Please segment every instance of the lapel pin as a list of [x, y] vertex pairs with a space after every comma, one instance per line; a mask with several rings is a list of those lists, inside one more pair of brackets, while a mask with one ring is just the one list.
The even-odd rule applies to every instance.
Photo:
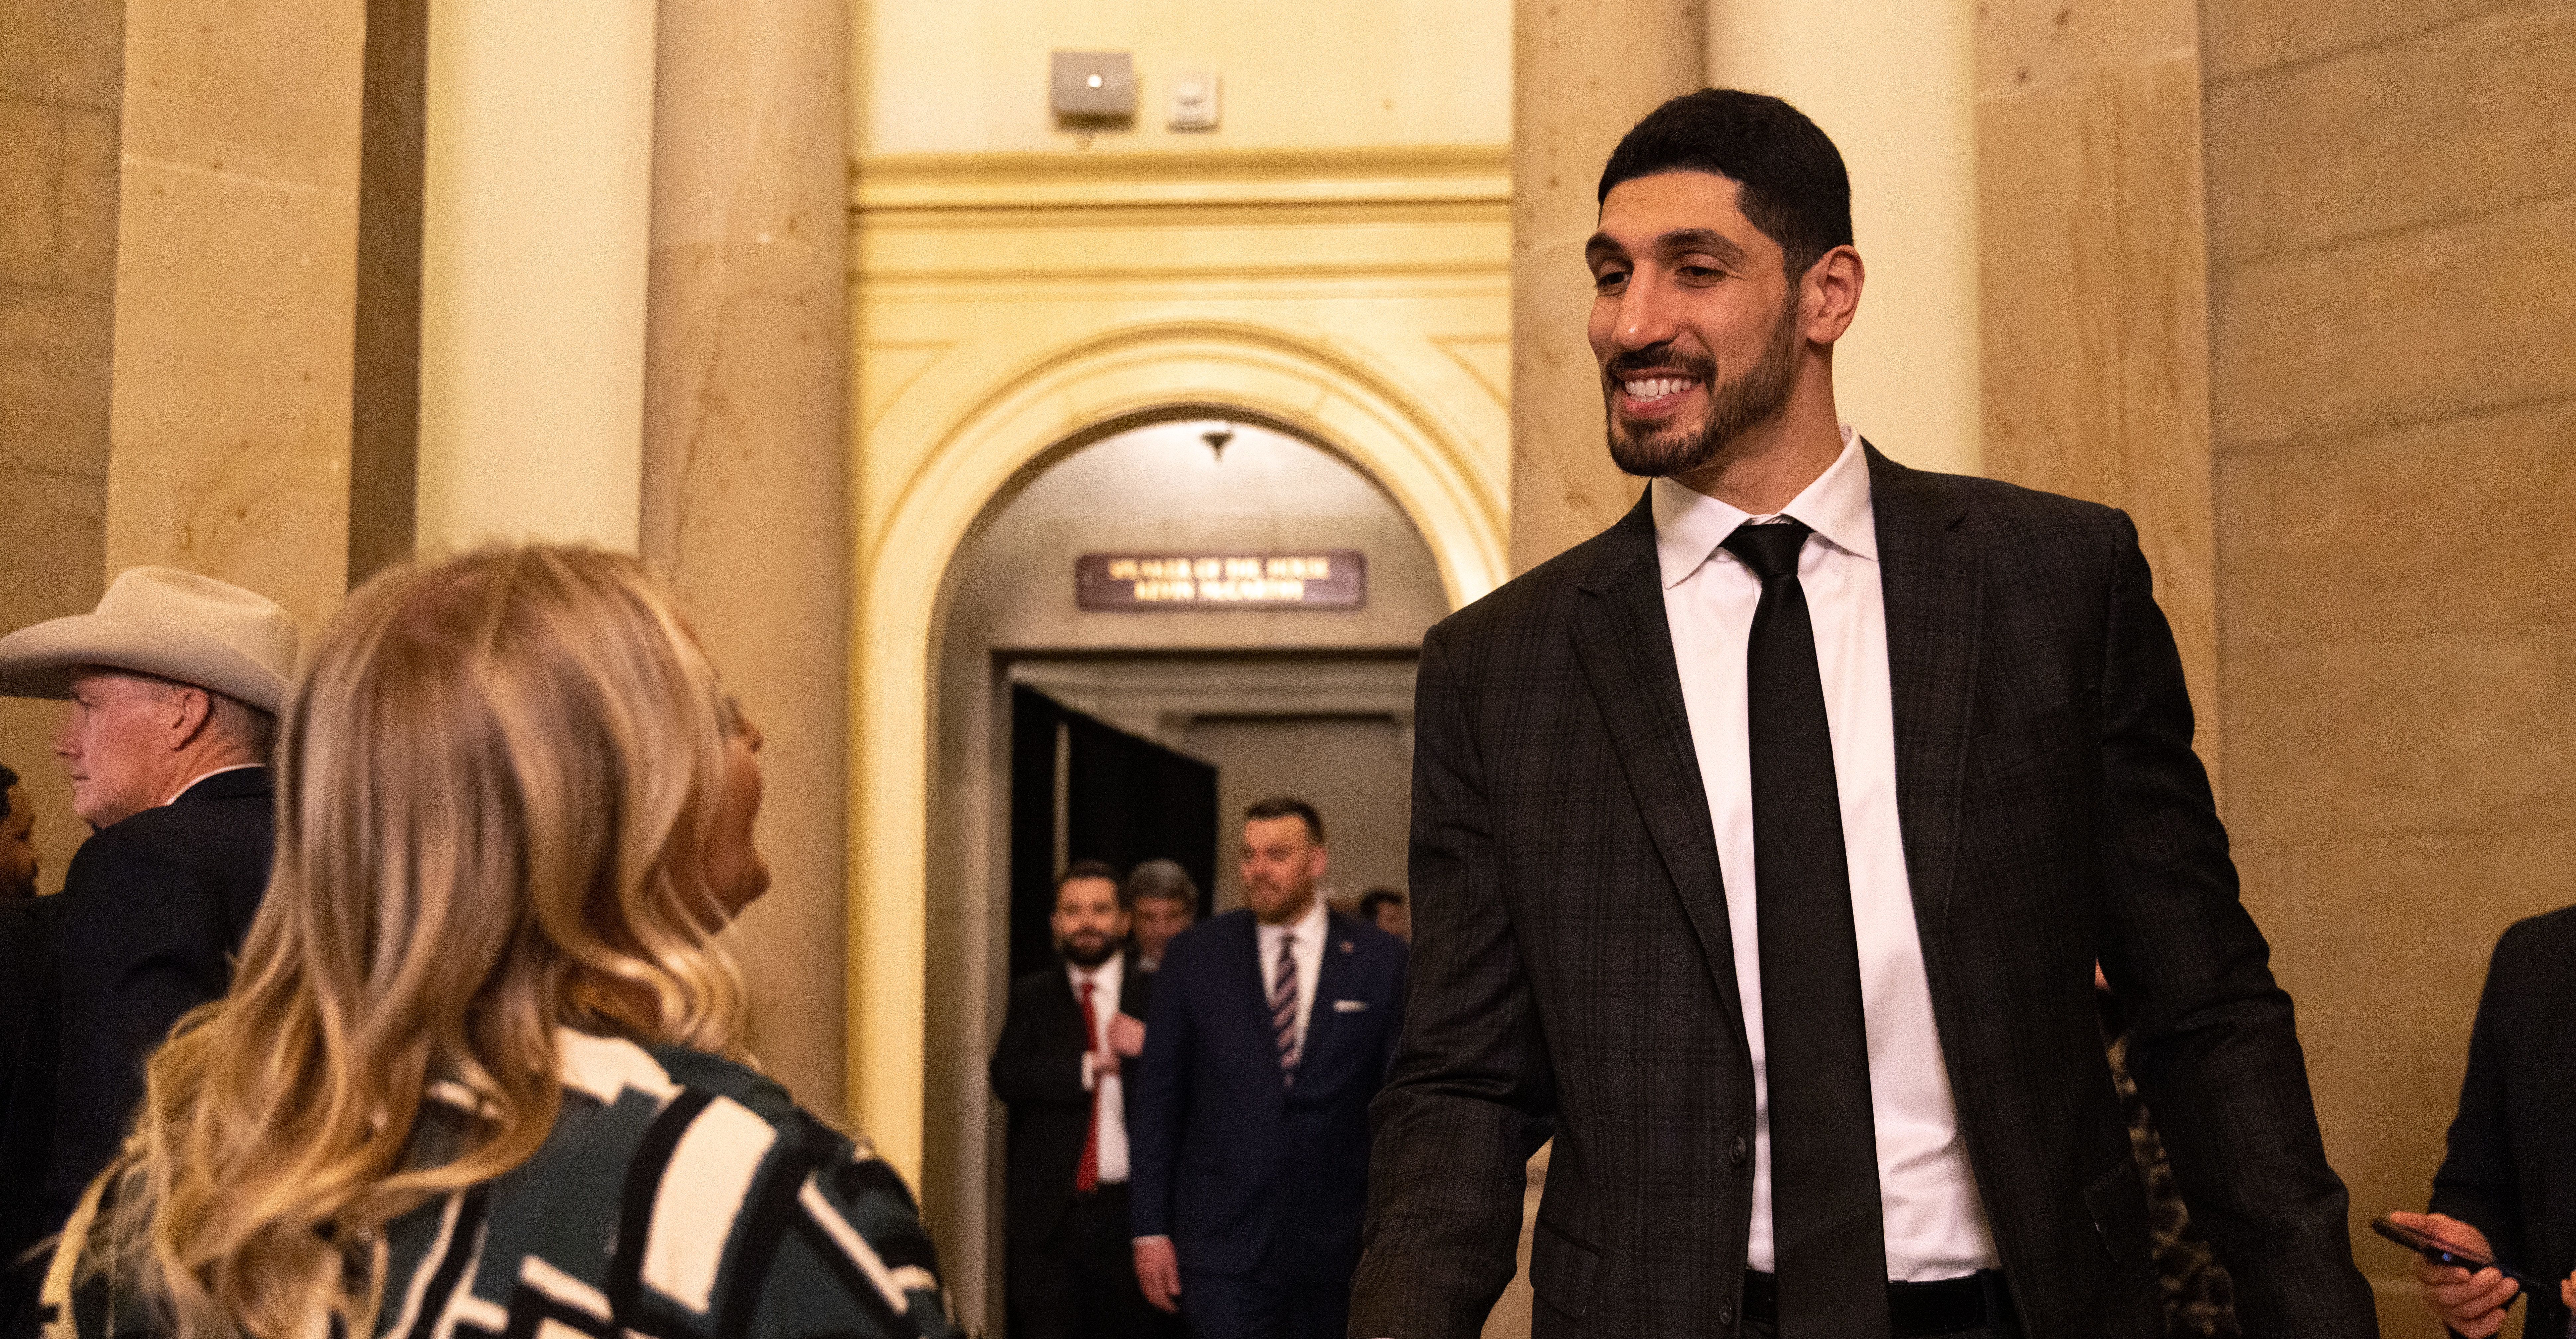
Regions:
[[1347, 939], [1339, 942], [1340, 950], [1346, 954], [1355, 952], [1354, 944]]

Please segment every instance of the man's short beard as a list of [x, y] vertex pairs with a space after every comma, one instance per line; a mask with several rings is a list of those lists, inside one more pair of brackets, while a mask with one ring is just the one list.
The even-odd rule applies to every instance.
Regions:
[[[1644, 477], [1672, 477], [1703, 467], [1751, 428], [1775, 414], [1790, 396], [1797, 370], [1799, 293], [1793, 286], [1761, 359], [1755, 366], [1722, 384], [1714, 380], [1715, 365], [1705, 358], [1685, 359], [1671, 353], [1650, 356], [1648, 351], [1616, 357], [1603, 369], [1608, 448], [1615, 464], [1627, 474]], [[1673, 367], [1705, 385], [1710, 403], [1703, 423], [1696, 434], [1677, 429], [1634, 435], [1623, 432], [1617, 406], [1624, 371], [1628, 368]]]
[[1059, 953], [1072, 965], [1086, 970], [1097, 967], [1114, 955], [1121, 946], [1120, 940], [1104, 935], [1098, 939], [1096, 949], [1084, 950], [1073, 940], [1060, 940], [1058, 944]]

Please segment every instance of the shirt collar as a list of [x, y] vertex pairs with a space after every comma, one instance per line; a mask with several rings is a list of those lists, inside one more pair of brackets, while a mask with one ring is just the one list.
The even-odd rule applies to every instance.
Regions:
[[264, 766], [264, 763], [243, 763], [213, 769], [194, 776], [175, 790], [161, 804], [165, 806], [176, 801], [202, 782], [222, 774]]
[[1264, 937], [1274, 941], [1278, 935], [1295, 936], [1301, 943], [1309, 941], [1320, 942], [1328, 910], [1322, 890], [1318, 888], [1306, 913], [1296, 921], [1284, 926], [1258, 925], [1258, 929]]
[[[1856, 430], [1849, 423], [1841, 426], [1843, 449], [1834, 462], [1778, 513], [1798, 520], [1838, 548], [1875, 563], [1877, 556], [1866, 455]], [[1682, 583], [1716, 552], [1724, 540], [1754, 515], [1665, 477], [1652, 480], [1650, 491], [1662, 585], [1668, 589]]]

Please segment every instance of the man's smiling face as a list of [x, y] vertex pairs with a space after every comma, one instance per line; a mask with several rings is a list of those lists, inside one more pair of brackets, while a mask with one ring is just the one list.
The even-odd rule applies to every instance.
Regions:
[[1742, 214], [1737, 182], [1708, 172], [1676, 171], [1629, 179], [1612, 187], [1602, 204], [1599, 227], [1585, 249], [1596, 292], [1587, 335], [1602, 371], [1610, 447], [1615, 464], [1632, 475], [1681, 475], [1707, 463], [1749, 429], [1774, 416], [1790, 395], [1804, 343], [1800, 331], [1800, 289], [1784, 274], [1784, 252]]

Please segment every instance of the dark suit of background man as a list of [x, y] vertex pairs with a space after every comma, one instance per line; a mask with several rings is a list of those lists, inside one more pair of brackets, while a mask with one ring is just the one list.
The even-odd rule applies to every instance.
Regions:
[[1005, 1023], [990, 1063], [991, 1086], [1010, 1109], [1005, 1204], [1010, 1333], [1016, 1339], [1122, 1338], [1153, 1333], [1166, 1318], [1146, 1305], [1133, 1274], [1130, 1252], [1126, 1070], [1141, 1048], [1151, 982], [1121, 949], [1131, 917], [1113, 869], [1087, 860], [1071, 866], [1058, 884], [1051, 925], [1062, 964], [1024, 976], [1014, 984]]
[[183, 1012], [226, 992], [234, 955], [267, 885], [273, 846], [273, 791], [266, 766], [295, 658], [297, 625], [281, 607], [248, 591], [174, 568], [136, 568], [119, 575], [93, 614], [51, 620], [0, 637], [0, 693], [68, 700], [55, 748], [72, 777], [75, 814], [96, 829], [71, 860], [60, 901], [58, 1065], [46, 1166], [41, 1182], [11, 1184], [8, 1194], [36, 1194], [35, 1217], [43, 1234], [57, 1230], [87, 1183], [114, 1156], [141, 1094], [142, 1064]]
[[[2486, 1258], [2499, 1260], [2556, 1286], [2531, 1296], [2524, 1333], [2556, 1337], [2566, 1331], [2576, 1295], [2576, 1151], [2576, 993], [2568, 987], [2576, 968], [2576, 906], [2520, 921], [2508, 929], [2495, 949], [2470, 1038], [2467, 1069], [2445, 1159], [2435, 1176], [2430, 1215], [2391, 1214], [2398, 1220]], [[2471, 1337], [2495, 1334], [2505, 1321], [2518, 1287], [2496, 1271], [2437, 1266], [2419, 1256], [2414, 1266], [2419, 1290], [2432, 1310], [2454, 1331]]]
[[1837, 421], [1831, 355], [1862, 294], [1842, 162], [1822, 132], [1778, 99], [1714, 89], [1671, 101], [1629, 132], [1602, 175], [1589, 338], [1601, 365], [1613, 459], [1653, 482], [1625, 520], [1433, 628], [1419, 662], [1411, 875], [1416, 930], [1407, 1033], [1376, 1115], [1371, 1224], [1355, 1294], [1356, 1336], [1472, 1336], [1513, 1271], [1525, 1157], [1553, 1130], [1556, 1143], [1530, 1261], [1537, 1335], [1866, 1336], [1921, 1333], [2112, 1339], [2160, 1330], [2144, 1198], [2094, 1020], [2094, 959], [2134, 1014], [2133, 1062], [2193, 1214], [2233, 1274], [2247, 1334], [2349, 1338], [2376, 1332], [2371, 1298], [2349, 1255], [2344, 1188], [2324, 1161], [2287, 998], [2268, 973], [2198, 761], [2180, 665], [2129, 519], [2110, 508], [1895, 465]]
[[1327, 865], [1322, 819], [1303, 801], [1278, 796], [1250, 807], [1238, 866], [1248, 909], [1221, 915], [1174, 938], [1157, 976], [1133, 1115], [1135, 1267], [1149, 1301], [1182, 1311], [1197, 1339], [1342, 1339], [1359, 1240], [1369, 1158], [1368, 1103], [1381, 1086], [1401, 1020], [1406, 950], [1393, 936], [1329, 908], [1315, 891]]

